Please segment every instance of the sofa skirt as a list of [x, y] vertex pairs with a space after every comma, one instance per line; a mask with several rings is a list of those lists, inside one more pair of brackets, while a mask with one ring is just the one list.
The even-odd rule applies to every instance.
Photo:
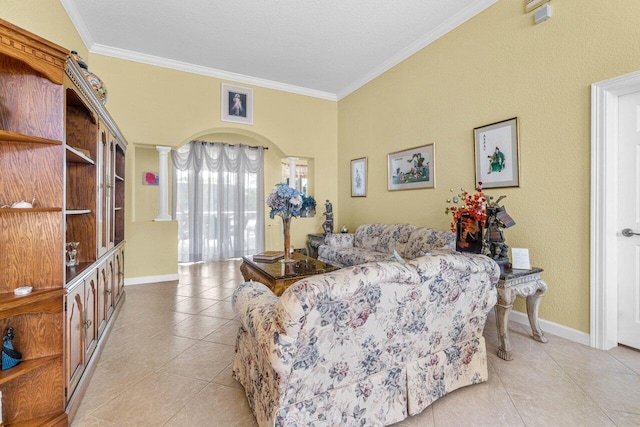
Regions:
[[484, 337], [480, 336], [459, 345], [453, 346], [434, 354], [429, 355], [407, 365], [408, 409], [409, 415], [415, 415], [421, 412], [439, 398], [457, 389], [462, 387], [487, 381], [488, 375], [486, 347]]

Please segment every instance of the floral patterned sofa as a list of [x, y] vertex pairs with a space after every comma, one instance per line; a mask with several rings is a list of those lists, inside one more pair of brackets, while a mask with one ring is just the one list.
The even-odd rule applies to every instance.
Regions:
[[388, 225], [384, 224], [368, 224], [359, 226], [354, 234], [328, 234], [325, 238], [325, 244], [318, 247], [318, 260], [340, 267], [350, 266], [373, 261], [382, 261], [389, 260], [394, 251], [403, 259], [413, 259], [434, 251], [455, 251], [455, 234], [451, 232], [405, 224]]
[[277, 297], [262, 283], [247, 282], [240, 285], [233, 294], [233, 307], [241, 322], [237, 338], [232, 373], [244, 388], [250, 405], [260, 426], [380, 426], [394, 423], [419, 413], [437, 399], [458, 388], [487, 380], [487, 359], [483, 331], [487, 315], [497, 301], [496, 288], [500, 271], [496, 262], [482, 255], [453, 253], [423, 256], [407, 262], [372, 262], [302, 279]]

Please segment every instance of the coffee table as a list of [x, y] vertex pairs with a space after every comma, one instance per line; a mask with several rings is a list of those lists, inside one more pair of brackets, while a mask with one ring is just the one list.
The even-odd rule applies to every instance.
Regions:
[[264, 284], [275, 294], [279, 296], [292, 284], [303, 278], [314, 275], [338, 270], [340, 268], [325, 263], [296, 252], [293, 254], [295, 262], [284, 263], [279, 260], [272, 263], [258, 262], [253, 260], [253, 256], [243, 257], [243, 262], [240, 267], [241, 272], [245, 281], [252, 280]]

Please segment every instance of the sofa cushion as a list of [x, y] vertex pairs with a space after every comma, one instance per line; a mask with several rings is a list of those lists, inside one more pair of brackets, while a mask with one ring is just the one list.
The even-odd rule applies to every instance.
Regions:
[[395, 250], [400, 254], [404, 252], [404, 249], [413, 231], [417, 229], [418, 227], [408, 224], [395, 224], [393, 225], [387, 225], [382, 231], [379, 237], [375, 250], [379, 252], [390, 254]]
[[356, 229], [355, 236], [354, 246], [359, 248], [366, 249], [373, 251], [376, 251], [380, 237], [387, 225], [378, 223], [376, 224], [365, 224], [360, 226]]
[[331, 260], [331, 264], [341, 267], [351, 266], [374, 261], [385, 261], [389, 259], [389, 254], [355, 247], [345, 248], [337, 248], [325, 245], [319, 248], [319, 259], [325, 260]]
[[440, 251], [445, 250], [455, 251], [455, 235], [453, 232], [424, 227], [426, 228], [416, 228], [411, 234], [408, 241], [404, 247], [404, 252], [399, 252], [405, 259], [414, 259], [433, 251]]

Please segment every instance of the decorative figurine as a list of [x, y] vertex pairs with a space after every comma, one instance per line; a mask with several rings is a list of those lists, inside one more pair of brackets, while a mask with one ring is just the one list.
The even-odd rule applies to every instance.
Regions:
[[487, 215], [485, 233], [483, 243], [482, 253], [490, 257], [496, 261], [500, 267], [502, 273], [511, 269], [511, 264], [508, 257], [508, 247], [505, 241], [503, 233], [504, 228], [508, 228], [515, 225], [515, 221], [507, 214], [506, 210], [503, 206], [499, 206], [499, 202], [507, 196], [500, 196], [494, 203], [488, 202], [486, 207]]
[[330, 201], [326, 199], [325, 206], [326, 211], [322, 214], [327, 217], [326, 218], [323, 224], [323, 228], [324, 232], [325, 235], [333, 233], [333, 218], [332, 205]]
[[14, 329], [11, 327], [7, 327], [6, 333], [3, 337], [2, 362], [1, 369], [4, 370], [11, 368], [19, 364], [22, 358], [22, 354], [14, 349], [13, 346], [12, 341], [15, 337]]

